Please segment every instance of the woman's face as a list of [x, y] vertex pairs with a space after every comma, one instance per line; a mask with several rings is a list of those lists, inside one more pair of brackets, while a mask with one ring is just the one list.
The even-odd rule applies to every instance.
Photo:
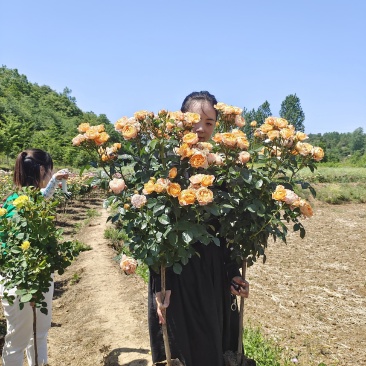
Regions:
[[200, 114], [200, 122], [199, 122], [193, 126], [193, 132], [197, 133], [200, 142], [204, 142], [209, 141], [211, 137], [216, 125], [216, 111], [210, 103], [206, 101], [193, 101], [188, 108], [188, 112]]

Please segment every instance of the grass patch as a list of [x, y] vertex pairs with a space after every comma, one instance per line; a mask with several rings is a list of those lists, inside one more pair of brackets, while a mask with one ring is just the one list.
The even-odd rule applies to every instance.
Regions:
[[289, 361], [283, 360], [283, 349], [280, 347], [273, 341], [264, 337], [259, 327], [253, 327], [249, 326], [244, 328], [244, 348], [246, 356], [250, 358], [255, 360], [257, 366], [284, 366], [293, 365], [293, 362]]
[[124, 243], [127, 238], [127, 237], [124, 232], [113, 227], [107, 227], [104, 232], [104, 238], [108, 239], [111, 243], [112, 247], [119, 253], [123, 251]]
[[[110, 240], [112, 247], [116, 250], [118, 254], [115, 259], [115, 260], [119, 262], [123, 254], [127, 256], [132, 256], [127, 246], [124, 245], [124, 243], [127, 238], [126, 234], [122, 231], [112, 227], [107, 227], [104, 232], [104, 238]], [[148, 284], [149, 276], [149, 270], [147, 265], [142, 262], [138, 260], [138, 266], [136, 270], [136, 274], [143, 278], [144, 282]]]
[[[318, 183], [313, 185], [317, 193], [316, 198], [317, 200], [331, 204], [354, 203], [366, 203], [366, 183]], [[307, 191], [302, 193], [305, 193], [305, 198], [309, 198], [311, 193]]]
[[299, 172], [298, 175], [301, 179], [311, 183], [356, 183], [354, 182], [362, 183], [366, 183], [366, 167], [363, 168], [359, 167], [324, 167], [318, 164], [318, 168], [312, 173], [307, 167]]
[[88, 209], [86, 212], [86, 214], [87, 218], [91, 219], [96, 217], [101, 216], [101, 213], [95, 209]]
[[73, 242], [74, 244], [74, 248], [79, 255], [80, 252], [87, 251], [88, 251], [92, 249], [90, 245], [84, 243], [78, 240], [74, 240]]

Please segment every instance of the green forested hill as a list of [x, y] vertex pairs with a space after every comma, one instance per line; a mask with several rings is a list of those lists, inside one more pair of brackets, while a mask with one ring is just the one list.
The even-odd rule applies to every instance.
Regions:
[[104, 124], [108, 133], [112, 136], [112, 141], [116, 135], [113, 126], [104, 114], [98, 116], [92, 112], [84, 112], [77, 106], [75, 98], [70, 95], [71, 91], [66, 87], [62, 93], [58, 93], [47, 86], [29, 82], [26, 76], [19, 74], [16, 69], [10, 69], [4, 66], [0, 67], [0, 156], [4, 159], [13, 158], [22, 150], [31, 147], [44, 149], [50, 153], [57, 164], [72, 166], [79, 166], [87, 162], [87, 158], [81, 150], [72, 146], [71, 140], [78, 132], [76, 128], [82, 122], [88, 122], [92, 125]]
[[[25, 75], [20, 75], [17, 69], [10, 69], [3, 65], [0, 69], [0, 164], [13, 158], [21, 151], [26, 148], [33, 147], [40, 148], [50, 152], [57, 165], [62, 165], [78, 167], [88, 162], [88, 158], [82, 150], [72, 146], [71, 140], [78, 133], [76, 128], [82, 122], [88, 122], [92, 125], [104, 124], [112, 142], [119, 141], [113, 125], [104, 114], [98, 116], [92, 112], [84, 112], [77, 106], [75, 98], [71, 96], [71, 91], [66, 87], [62, 93], [56, 92], [46, 85], [40, 86], [35, 83], [30, 83]], [[322, 134], [309, 134], [309, 143], [324, 148], [325, 154], [324, 163], [360, 166], [366, 166], [366, 135], [361, 127], [350, 133], [331, 132]], [[299, 98], [295, 95], [290, 95], [282, 102], [280, 115], [287, 119], [299, 130], [303, 130], [306, 124], [305, 115], [302, 111]], [[256, 110], [248, 110], [244, 107], [244, 115], [247, 121], [256, 120], [259, 125], [263, 123], [265, 118], [271, 115], [270, 106], [267, 101]]]

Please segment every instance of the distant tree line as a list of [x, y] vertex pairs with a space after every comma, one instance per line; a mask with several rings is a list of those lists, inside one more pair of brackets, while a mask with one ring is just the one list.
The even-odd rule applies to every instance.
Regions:
[[[44, 85], [40, 86], [36, 83], [30, 83], [25, 75], [19, 74], [18, 69], [10, 69], [3, 65], [0, 69], [0, 156], [6, 159], [13, 158], [22, 150], [31, 147], [40, 148], [49, 152], [57, 164], [78, 167], [88, 163], [89, 158], [82, 150], [72, 146], [71, 141], [76, 134], [78, 125], [83, 122], [88, 122], [92, 125], [104, 124], [111, 137], [111, 142], [118, 141], [118, 135], [114, 130], [114, 126], [104, 114], [97, 115], [92, 112], [84, 112], [77, 106], [75, 98], [71, 96], [71, 90], [66, 87], [61, 94]], [[309, 143], [322, 147], [325, 151], [325, 157], [324, 162], [337, 163], [344, 163], [361, 166], [366, 166], [366, 135], [361, 127], [350, 133], [331, 132], [322, 134], [309, 134]], [[301, 107], [300, 100], [296, 94], [288, 95], [281, 104], [280, 115], [294, 125], [297, 131], [304, 131], [305, 115]], [[248, 123], [245, 127], [247, 135], [251, 133], [250, 122], [255, 120], [260, 126], [266, 118], [272, 115], [269, 102], [265, 101], [258, 109], [247, 110], [244, 106], [243, 115]]]
[[19, 74], [17, 69], [12, 69], [2, 66], [0, 70], [0, 155], [7, 160], [16, 157], [19, 152], [30, 147], [43, 149], [49, 152], [57, 164], [72, 166], [80, 166], [88, 163], [89, 157], [79, 149], [72, 146], [71, 140], [78, 133], [77, 128], [81, 122], [88, 122], [92, 125], [104, 124], [108, 133], [112, 136], [112, 140], [117, 138], [113, 125], [104, 114], [98, 115], [92, 112], [84, 112], [77, 106], [75, 98], [71, 96], [71, 90], [66, 87], [61, 94], [44, 85], [40, 86], [35, 83], [30, 83], [25, 75]]
[[[322, 134], [309, 134], [307, 142], [315, 146], [319, 146], [323, 148], [325, 152], [325, 156], [321, 164], [325, 163], [336, 164], [351, 165], [355, 166], [366, 167], [366, 133], [364, 133], [363, 128], [359, 127], [355, 131], [348, 133], [330, 132]], [[288, 95], [281, 104], [280, 117], [284, 118], [294, 125], [296, 130], [304, 132], [305, 128], [304, 122], [305, 120], [305, 115], [301, 107], [300, 100], [295, 93], [294, 95]], [[245, 129], [247, 134], [251, 133], [250, 121], [256, 121], [259, 126], [264, 123], [265, 119], [272, 115], [269, 102], [266, 101], [256, 109], [249, 110], [244, 107], [243, 114], [247, 122]]]

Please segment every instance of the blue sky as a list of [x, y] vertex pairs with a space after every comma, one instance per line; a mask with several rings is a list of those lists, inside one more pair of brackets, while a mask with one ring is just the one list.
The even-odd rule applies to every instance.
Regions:
[[277, 116], [282, 102], [290, 93], [299, 97], [305, 116], [305, 129], [306, 133], [351, 132], [361, 126], [366, 131], [366, 114], [362, 112], [366, 104], [366, 49], [365, 45], [366, 27], [366, 0], [238, 0], [232, 1], [148, 0], [74, 0], [52, 1], [4, 0], [1, 5], [0, 38], [0, 64], [16, 69], [27, 76], [30, 82], [46, 85], [59, 92], [68, 87], [82, 110], [106, 115], [112, 123], [124, 115], [131, 116], [136, 110], [145, 109], [156, 112], [160, 109], [178, 110], [184, 97], [192, 91], [209, 90], [220, 101], [248, 109], [257, 108], [266, 100], [270, 103], [272, 114]]

